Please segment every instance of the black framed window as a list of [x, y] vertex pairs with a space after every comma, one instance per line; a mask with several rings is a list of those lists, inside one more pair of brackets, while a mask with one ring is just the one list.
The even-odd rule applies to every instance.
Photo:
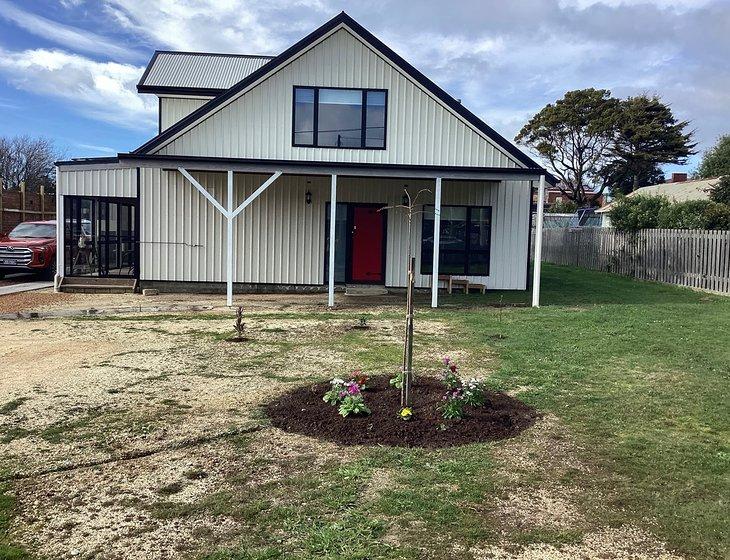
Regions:
[[[439, 274], [489, 276], [492, 207], [488, 206], [481, 207], [467, 206], [442, 206], [440, 224], [439, 263]], [[425, 206], [422, 225], [421, 274], [432, 275], [434, 232], [434, 206]]]
[[383, 90], [294, 86], [293, 123], [292, 140], [294, 146], [367, 149], [386, 149], [387, 90]]

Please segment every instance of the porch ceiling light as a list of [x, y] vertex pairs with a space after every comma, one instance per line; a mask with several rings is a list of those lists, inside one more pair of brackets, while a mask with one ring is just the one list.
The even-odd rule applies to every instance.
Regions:
[[308, 205], [312, 203], [312, 193], [308, 190], [305, 194], [305, 201], [307, 205]]

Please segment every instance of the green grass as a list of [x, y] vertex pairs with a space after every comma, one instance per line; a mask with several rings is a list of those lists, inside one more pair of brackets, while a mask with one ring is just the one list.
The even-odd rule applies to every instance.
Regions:
[[[500, 292], [443, 297], [439, 310], [428, 309], [426, 297], [419, 300], [418, 318], [447, 322], [452, 331], [445, 335], [423, 335], [416, 341], [418, 352], [438, 344], [466, 354], [472, 363], [483, 355], [497, 356], [489, 382], [500, 389], [523, 387], [520, 398], [558, 418], [589, 474], [567, 467], [540, 472], [512, 471], [515, 482], [497, 472], [493, 445], [483, 444], [436, 451], [384, 449], [365, 449], [359, 459], [290, 475], [278, 483], [207, 498], [204, 510], [235, 515], [248, 527], [239, 547], [211, 553], [206, 559], [263, 558], [471, 558], [468, 548], [505, 539], [517, 547], [539, 542], [556, 546], [579, 542], [587, 531], [630, 523], [645, 528], [689, 558], [724, 559], [728, 543], [730, 448], [727, 396], [730, 392], [729, 299], [653, 283], [639, 282], [613, 275], [545, 265], [541, 309], [525, 307], [493, 308], [498, 303], [523, 305], [529, 301], [530, 293]], [[510, 488], [550, 487], [571, 484], [581, 489], [575, 501], [586, 521], [580, 526], [564, 528], [514, 526], [494, 515], [494, 502]], [[400, 360], [400, 346], [376, 343], [377, 331], [347, 331], [335, 341], [368, 371], [390, 371]], [[367, 501], [363, 495], [376, 470], [388, 471], [392, 482]]]
[[730, 410], [727, 397], [730, 392], [730, 299], [657, 284], [637, 282], [616, 276], [562, 267], [545, 266], [544, 308], [513, 311], [502, 317], [501, 327], [494, 313], [469, 312], [451, 319], [464, 336], [465, 345], [475, 349], [496, 345], [486, 334], [502, 329], [507, 339], [498, 343], [501, 366], [492, 379], [501, 387], [527, 386], [532, 388], [520, 396], [541, 409], [555, 413], [588, 448], [585, 458], [597, 467], [595, 476], [585, 482], [597, 489], [612, 488], [611, 506], [638, 523], [645, 517], [656, 518], [661, 536], [680, 551], [701, 558], [721, 558], [727, 549], [730, 487]]
[[15, 500], [7, 492], [7, 486], [0, 484], [0, 560], [27, 560], [31, 557], [22, 549], [13, 545], [10, 541], [8, 534], [10, 525], [15, 508]]
[[28, 397], [20, 397], [12, 400], [0, 406], [0, 415], [6, 415], [10, 414], [16, 410], [24, 403], [31, 399]]

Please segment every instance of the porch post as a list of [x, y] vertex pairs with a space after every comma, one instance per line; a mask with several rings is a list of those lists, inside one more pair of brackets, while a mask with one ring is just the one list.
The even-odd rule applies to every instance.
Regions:
[[331, 177], [330, 214], [329, 231], [329, 257], [328, 280], [328, 307], [334, 307], [334, 293], [335, 271], [335, 232], [336, 210], [337, 180], [337, 175], [333, 174]]
[[438, 176], [436, 179], [434, 217], [434, 242], [432, 268], [432, 290], [431, 307], [434, 308], [438, 307], [438, 280], [439, 272], [438, 268], [440, 243], [440, 226], [442, 178]]
[[58, 168], [56, 168], [56, 219], [57, 229], [56, 234], [57, 238], [56, 255], [56, 273], [54, 279], [54, 292], [60, 292], [61, 279], [64, 274], [65, 231], [65, 220], [63, 210], [63, 198], [61, 194], [61, 188], [59, 182], [59, 175]]
[[233, 304], [233, 219], [234, 182], [233, 171], [229, 170], [227, 173], [227, 213], [226, 217], [227, 225], [227, 306], [231, 307]]
[[537, 201], [537, 216], [535, 238], [535, 250], [533, 266], [533, 280], [532, 307], [539, 307], [540, 299], [541, 254], [542, 247], [544, 206], [545, 184], [545, 176], [541, 175], [540, 177]]

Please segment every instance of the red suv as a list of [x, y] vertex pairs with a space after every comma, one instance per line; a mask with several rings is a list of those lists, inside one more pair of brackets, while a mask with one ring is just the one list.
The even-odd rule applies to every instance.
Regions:
[[18, 225], [7, 235], [0, 238], [0, 279], [7, 274], [22, 272], [36, 272], [47, 278], [53, 278], [56, 272], [56, 220], [50, 221], [38, 221], [24, 222]]

